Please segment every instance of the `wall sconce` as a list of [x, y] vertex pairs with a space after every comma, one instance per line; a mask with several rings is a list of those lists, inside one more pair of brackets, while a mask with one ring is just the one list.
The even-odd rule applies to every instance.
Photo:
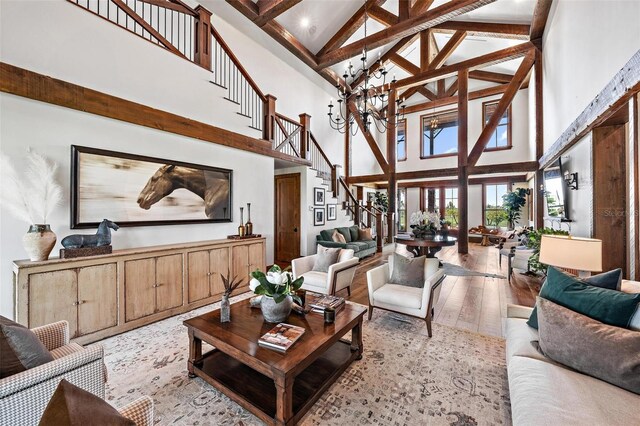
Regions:
[[544, 193], [545, 192], [545, 188], [544, 184], [540, 184], [539, 187], [539, 191]]
[[577, 190], [578, 188], [578, 172], [570, 173], [567, 171], [565, 171], [564, 176], [564, 180], [569, 189], [573, 190]]

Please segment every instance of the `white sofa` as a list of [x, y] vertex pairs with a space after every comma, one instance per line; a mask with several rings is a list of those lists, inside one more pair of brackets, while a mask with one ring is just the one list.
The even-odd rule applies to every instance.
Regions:
[[[510, 305], [507, 312], [506, 327], [506, 354], [513, 426], [534, 425], [546, 426], [555, 425], [622, 425], [627, 426], [640, 424], [640, 396], [590, 376], [582, 374], [563, 366], [540, 354], [530, 342], [538, 339], [538, 331], [525, 324], [533, 309], [520, 306]], [[631, 293], [640, 293], [640, 282], [623, 280], [622, 290]], [[636, 312], [632, 320], [632, 328], [640, 330], [640, 312]]]

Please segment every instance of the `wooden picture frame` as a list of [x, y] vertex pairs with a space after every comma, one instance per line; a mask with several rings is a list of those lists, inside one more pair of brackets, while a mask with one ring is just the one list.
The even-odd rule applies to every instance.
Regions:
[[329, 221], [333, 221], [337, 220], [337, 204], [329, 204], [325, 207], [327, 208], [326, 220]]
[[232, 222], [232, 190], [233, 170], [86, 147], [71, 145], [71, 229], [96, 228], [104, 217], [124, 227], [226, 222]]
[[325, 189], [321, 187], [314, 187], [313, 192], [313, 205], [316, 206], [324, 206], [325, 204]]
[[314, 219], [314, 226], [321, 226], [325, 225], [325, 212], [326, 212], [325, 208], [319, 208], [317, 207], [313, 209]]

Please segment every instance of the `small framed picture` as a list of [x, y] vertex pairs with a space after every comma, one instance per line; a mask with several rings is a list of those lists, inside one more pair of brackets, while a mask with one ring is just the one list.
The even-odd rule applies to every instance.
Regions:
[[313, 196], [314, 196], [313, 205], [316, 206], [324, 206], [325, 204], [325, 189], [320, 187], [314, 187]]
[[314, 226], [321, 226], [325, 224], [325, 209], [323, 208], [314, 208]]
[[335, 204], [329, 204], [325, 207], [327, 207], [327, 219], [328, 221], [332, 221], [336, 220], [337, 216], [337, 205]]

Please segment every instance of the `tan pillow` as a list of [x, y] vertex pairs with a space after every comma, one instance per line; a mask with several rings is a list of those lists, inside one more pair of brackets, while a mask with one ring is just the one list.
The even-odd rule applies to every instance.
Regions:
[[332, 239], [334, 242], [346, 244], [346, 240], [344, 236], [336, 230], [335, 229], [332, 235]]
[[544, 355], [579, 372], [592, 376], [640, 395], [640, 336], [640, 332], [605, 324], [538, 296], [536, 304], [538, 308], [539, 345]]
[[359, 229], [358, 232], [359, 236], [358, 240], [363, 241], [371, 241], [373, 240], [371, 228], [365, 228], [363, 229]]

